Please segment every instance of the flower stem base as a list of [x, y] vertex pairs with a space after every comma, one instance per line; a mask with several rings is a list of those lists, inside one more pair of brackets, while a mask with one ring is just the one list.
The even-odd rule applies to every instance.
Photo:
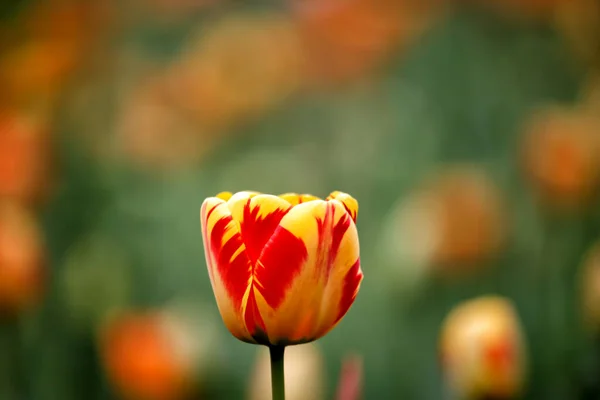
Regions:
[[269, 346], [271, 369], [272, 400], [285, 400], [285, 390], [284, 367], [284, 356], [285, 346]]

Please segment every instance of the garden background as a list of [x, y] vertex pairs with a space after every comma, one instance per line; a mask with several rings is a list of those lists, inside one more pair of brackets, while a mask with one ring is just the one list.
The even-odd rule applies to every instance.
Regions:
[[600, 3], [594, 0], [245, 0], [14, 1], [0, 4], [0, 307], [3, 311], [0, 347], [0, 400], [62, 400], [136, 398], [154, 400], [250, 398], [258, 348], [235, 340], [221, 323], [205, 267], [198, 213], [203, 199], [222, 191], [256, 190], [267, 193], [304, 192], [326, 197], [333, 189], [351, 193], [361, 203], [358, 221], [364, 282], [355, 303], [340, 325], [308, 351], [309, 367], [299, 399], [334, 398], [343, 362], [353, 356], [363, 360], [363, 399], [446, 399], [449, 395], [440, 366], [439, 339], [445, 316], [462, 301], [490, 294], [506, 296], [514, 307], [525, 339], [526, 377], [519, 399], [600, 399], [600, 259], [593, 250], [600, 230], [600, 209], [596, 194], [600, 167]]

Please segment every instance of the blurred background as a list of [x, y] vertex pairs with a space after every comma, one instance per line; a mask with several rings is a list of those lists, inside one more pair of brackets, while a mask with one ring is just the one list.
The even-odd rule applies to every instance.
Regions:
[[363, 399], [600, 399], [600, 243], [600, 202], [597, 196], [600, 173], [600, 3], [596, 0], [45, 0], [11, 0], [0, 4], [0, 400], [109, 400], [270, 399], [263, 349], [234, 340], [221, 322], [205, 267], [198, 212], [203, 199], [221, 191], [306, 192], [325, 197], [334, 189], [350, 193], [360, 201], [358, 224], [365, 281], [354, 305], [340, 325], [316, 344], [293, 347], [286, 362], [296, 384], [288, 383], [291, 399], [334, 399], [340, 382], [360, 376]]

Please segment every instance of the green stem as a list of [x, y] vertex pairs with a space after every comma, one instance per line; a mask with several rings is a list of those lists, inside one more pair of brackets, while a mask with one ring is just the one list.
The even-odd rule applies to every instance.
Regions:
[[270, 353], [271, 369], [272, 400], [285, 400], [285, 390], [284, 367], [284, 356], [285, 346], [270, 346], [269, 349]]

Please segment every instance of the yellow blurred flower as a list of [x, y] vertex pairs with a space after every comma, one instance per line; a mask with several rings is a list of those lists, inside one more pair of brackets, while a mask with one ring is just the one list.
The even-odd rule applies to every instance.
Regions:
[[511, 302], [505, 298], [493, 296], [486, 296], [467, 301], [459, 305], [449, 314], [444, 322], [440, 340], [442, 365], [446, 379], [453, 393], [460, 398], [471, 399], [487, 398], [510, 399], [518, 395], [523, 388], [525, 380], [526, 364], [525, 350], [519, 321]]

